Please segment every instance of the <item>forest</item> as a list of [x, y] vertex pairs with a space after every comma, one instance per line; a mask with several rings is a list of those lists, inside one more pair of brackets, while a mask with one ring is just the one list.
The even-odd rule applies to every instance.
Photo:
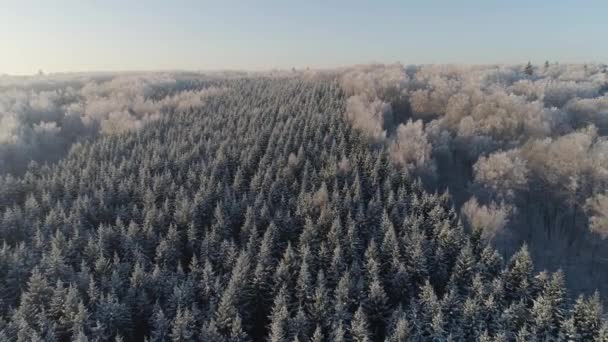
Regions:
[[336, 341], [608, 341], [608, 325], [603, 310], [607, 287], [608, 181], [608, 72], [605, 64], [573, 65], [546, 62], [542, 65], [484, 66], [424, 65], [363, 65], [337, 69], [215, 73], [115, 73], [42, 75], [26, 77], [0, 75], [0, 341], [208, 341], [229, 342]]

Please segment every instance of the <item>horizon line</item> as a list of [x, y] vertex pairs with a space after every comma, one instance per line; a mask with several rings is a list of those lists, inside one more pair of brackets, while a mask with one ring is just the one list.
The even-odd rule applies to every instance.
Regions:
[[[392, 65], [399, 64], [405, 67], [436, 66], [457, 66], [464, 67], [487, 66], [487, 67], [494, 66], [498, 67], [527, 65], [528, 61], [517, 63], [462, 63], [458, 62], [446, 63], [405, 63], [398, 61], [388, 63], [384, 62], [371, 61], [366, 63], [360, 63], [344, 64], [336, 66], [318, 66], [314, 67], [306, 66], [263, 68], [189, 68], [162, 68], [124, 69], [100, 69], [80, 70], [66, 71], [68, 70], [47, 72], [40, 68], [38, 72], [30, 73], [16, 73], [0, 72], [0, 77], [20, 77], [53, 76], [86, 75], [95, 74], [106, 75], [115, 74], [163, 73], [196, 73], [200, 74], [211, 73], [249, 73], [249, 74], [262, 73], [300, 71], [325, 71], [323, 72], [337, 71], [353, 67], [371, 65]], [[563, 62], [545, 60], [553, 65], [589, 65], [608, 66], [608, 62], [601, 61], [577, 62]], [[538, 63], [532, 63], [532, 65], [543, 65], [545, 61]]]

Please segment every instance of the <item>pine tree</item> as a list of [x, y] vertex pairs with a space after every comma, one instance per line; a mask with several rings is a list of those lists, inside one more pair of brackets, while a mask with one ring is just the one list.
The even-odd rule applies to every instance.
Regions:
[[[253, 282], [252, 286], [253, 290], [252, 298], [253, 296], [254, 320], [253, 325], [260, 328], [260, 329], [268, 324], [267, 317], [270, 311], [272, 294], [272, 276], [273, 276], [275, 240], [277, 239], [276, 226], [274, 223], [270, 223], [264, 235], [258, 256], [258, 261], [253, 276]], [[262, 334], [262, 330], [258, 330], [255, 335]]]
[[47, 301], [53, 292], [47, 282], [46, 278], [35, 267], [27, 284], [28, 291], [23, 294], [19, 308], [16, 313], [18, 317], [31, 325], [33, 325], [38, 316], [47, 309]]
[[240, 316], [239, 317], [238, 313], [232, 325], [228, 341], [231, 342], [248, 342], [251, 340], [250, 339], [246, 332], [243, 330], [242, 323]]
[[406, 317], [400, 317], [397, 321], [394, 327], [387, 340], [387, 342], [405, 342], [409, 341], [410, 335], [410, 329], [409, 324], [405, 318]]
[[524, 73], [529, 76], [532, 76], [534, 72], [533, 66], [532, 66], [531, 62], [528, 62], [526, 66], [525, 65]]
[[431, 324], [431, 331], [432, 331], [431, 335], [434, 340], [439, 341], [443, 341], [447, 339], [448, 335], [448, 333], [445, 328], [445, 324], [442, 312], [440, 310], [433, 318]]
[[392, 302], [401, 302], [410, 296], [409, 295], [408, 289], [410, 282], [410, 277], [407, 270], [406, 265], [398, 259], [394, 257], [391, 261], [391, 266], [388, 284], [387, 291]]
[[334, 310], [333, 321], [337, 323], [341, 324], [350, 320], [350, 315], [352, 303], [351, 302], [352, 298], [351, 293], [351, 283], [350, 274], [347, 270], [342, 276], [339, 281], [335, 291], [333, 300], [334, 304]]
[[532, 328], [533, 328], [531, 333], [540, 341], [549, 340], [554, 337], [552, 332], [557, 329], [553, 325], [552, 317], [553, 311], [550, 301], [541, 296], [535, 300], [533, 306], [531, 310], [531, 314], [533, 321]]
[[565, 341], [569, 342], [576, 341], [581, 341], [581, 338], [577, 331], [574, 320], [573, 318], [570, 318], [563, 321], [558, 340], [561, 341]]
[[331, 336], [333, 342], [345, 342], [347, 341], [346, 337], [346, 333], [342, 322], [341, 321], [336, 324], [335, 328], [333, 328]]
[[362, 306], [360, 306], [354, 315], [351, 324], [351, 328], [352, 340], [355, 342], [370, 342], [372, 341], [369, 329], [369, 324], [368, 322]]
[[[525, 327], [526, 323], [530, 320], [528, 316], [529, 314], [527, 307], [523, 300], [513, 303], [504, 310], [502, 314], [500, 319], [501, 325], [504, 329], [508, 337], [513, 336], [517, 336], [521, 329]], [[528, 332], [527, 328], [525, 332]]]
[[347, 266], [347, 261], [345, 260], [344, 251], [339, 243], [333, 250], [330, 265], [328, 272], [328, 282], [331, 286], [335, 286], [339, 280], [339, 276], [346, 270]]
[[518, 332], [515, 338], [515, 342], [528, 342], [528, 341], [532, 342], [536, 341], [533, 335], [531, 335], [527, 327], [527, 326], [524, 325]]
[[323, 342], [324, 340], [324, 336], [322, 330], [320, 326], [317, 326], [310, 340], [312, 342]]
[[301, 340], [306, 340], [309, 335], [309, 332], [312, 326], [303, 308], [299, 307], [296, 312], [295, 316], [289, 319], [288, 324], [289, 336], [292, 336], [295, 340], [295, 338], [299, 338]]
[[233, 286], [229, 286], [223, 293], [221, 298], [215, 315], [216, 321], [217, 326], [220, 331], [225, 333], [231, 331], [232, 325], [234, 320], [238, 314], [237, 307], [237, 301], [236, 288]]
[[[458, 296], [455, 289], [449, 288], [443, 295], [443, 297], [440, 301], [442, 317], [443, 317], [443, 324], [446, 331], [450, 332], [457, 331], [460, 326], [461, 308], [461, 301]], [[483, 311], [486, 313], [486, 319], [489, 319], [487, 312]]]
[[456, 288], [460, 296], [466, 296], [471, 284], [475, 270], [475, 261], [470, 245], [465, 245], [462, 249], [458, 257], [454, 266], [450, 280], [451, 285]]
[[370, 323], [373, 328], [373, 334], [376, 338], [383, 339], [385, 332], [385, 322], [388, 317], [388, 297], [386, 294], [382, 285], [378, 279], [373, 279], [369, 286], [367, 297], [364, 303], [365, 310], [367, 314]]
[[272, 311], [270, 316], [271, 322], [269, 329], [268, 341], [272, 342], [282, 342], [287, 340], [289, 333], [288, 324], [289, 314], [288, 307], [287, 290], [284, 286], [275, 297], [273, 306]]
[[279, 288], [285, 285], [292, 288], [295, 286], [295, 279], [297, 279], [298, 271], [296, 255], [290, 243], [288, 243], [287, 247], [284, 252], [283, 256], [276, 269], [274, 276], [274, 281], [275, 285]]
[[479, 315], [481, 311], [478, 304], [476, 300], [471, 298], [467, 298], [464, 303], [462, 309], [462, 314], [461, 325], [457, 328], [460, 333], [460, 337], [464, 340], [468, 340], [472, 339], [480, 333], [480, 320]]
[[434, 325], [436, 325], [434, 321], [439, 314], [441, 309], [440, 304], [435, 291], [429, 281], [426, 281], [425, 285], [421, 289], [419, 296], [420, 310], [420, 324], [423, 328], [422, 329], [424, 336], [432, 336], [435, 329]]
[[309, 306], [308, 312], [310, 313], [309, 317], [313, 318], [313, 322], [318, 326], [324, 327], [328, 325], [330, 314], [331, 301], [328, 292], [326, 288], [326, 284], [324, 275], [323, 271], [319, 271], [317, 278], [316, 287], [313, 294], [312, 300]]
[[72, 337], [77, 336], [79, 332], [84, 332], [89, 331], [91, 313], [89, 311], [86, 307], [82, 300], [79, 300], [76, 313], [72, 316], [70, 318], [71, 327], [71, 331]]
[[499, 275], [500, 271], [502, 268], [503, 262], [502, 258], [495, 249], [488, 245], [482, 250], [479, 265], [478, 263], [479, 272], [486, 280], [490, 280], [495, 277]]
[[546, 340], [557, 339], [565, 313], [564, 302], [563, 275], [559, 270], [551, 276], [546, 283], [542, 286], [540, 295], [534, 300], [531, 312], [531, 316], [534, 321], [532, 333], [540, 340]]
[[157, 304], [154, 309], [153, 320], [151, 323], [152, 330], [150, 338], [150, 342], [159, 342], [168, 341], [170, 335], [171, 325], [170, 321], [165, 316], [161, 307]]
[[298, 299], [300, 305], [304, 305], [308, 303], [311, 297], [312, 293], [311, 275], [309, 268], [309, 251], [307, 247], [303, 247], [305, 248], [301, 254], [301, 262], [298, 277], [296, 283], [296, 296]]
[[523, 245], [519, 251], [512, 257], [503, 275], [503, 280], [506, 294], [509, 299], [514, 299], [526, 301], [531, 299], [532, 294], [533, 276], [532, 278], [533, 267], [531, 259], [526, 245]]
[[210, 320], [210, 321], [205, 322], [200, 330], [200, 334], [199, 339], [202, 341], [215, 341], [222, 342], [224, 341], [224, 337], [222, 336], [218, 330], [214, 320]]
[[[48, 313], [54, 320], [58, 321], [62, 314], [64, 308], [64, 304], [67, 291], [61, 281], [57, 281], [56, 287], [52, 290], [52, 296], [51, 294], [49, 309]], [[62, 328], [63, 327], [58, 327], [59, 333], [65, 333]]]
[[601, 329], [600, 329], [598, 341], [603, 342], [608, 342], [608, 325], [605, 321], [602, 325]]
[[180, 306], [178, 307], [176, 315], [171, 325], [170, 339], [174, 342], [179, 342], [196, 341], [196, 322], [191, 312], [188, 308], [184, 309]]
[[572, 310], [572, 316], [577, 334], [584, 341], [589, 341], [598, 339], [601, 327], [601, 323], [602, 307], [600, 302], [599, 293], [596, 292], [594, 295], [587, 299], [583, 298], [582, 296], [578, 298]]
[[74, 336], [74, 342], [89, 342], [89, 340], [85, 333], [81, 330], [79, 330]]

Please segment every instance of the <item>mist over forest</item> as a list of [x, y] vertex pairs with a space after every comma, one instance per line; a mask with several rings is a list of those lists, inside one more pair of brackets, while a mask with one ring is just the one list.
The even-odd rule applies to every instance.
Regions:
[[532, 341], [584, 341], [608, 339], [608, 329], [602, 311], [608, 291], [608, 75], [607, 65], [546, 63], [538, 65], [361, 65], [328, 70], [210, 73], [183, 72], [50, 74], [24, 77], [0, 76], [0, 307], [0, 339], [10, 341], [352, 341]]

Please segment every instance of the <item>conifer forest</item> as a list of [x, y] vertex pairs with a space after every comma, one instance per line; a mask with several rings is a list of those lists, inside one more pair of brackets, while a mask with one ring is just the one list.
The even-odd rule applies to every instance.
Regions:
[[323, 70], [295, 70], [264, 72], [165, 72], [83, 73], [24, 76], [0, 76], [0, 341], [22, 342], [107, 341], [317, 342], [492, 341], [608, 341], [608, 324], [604, 311], [608, 290], [608, 110], [608, 70], [604, 64], [546, 64], [481, 66], [374, 64]]

